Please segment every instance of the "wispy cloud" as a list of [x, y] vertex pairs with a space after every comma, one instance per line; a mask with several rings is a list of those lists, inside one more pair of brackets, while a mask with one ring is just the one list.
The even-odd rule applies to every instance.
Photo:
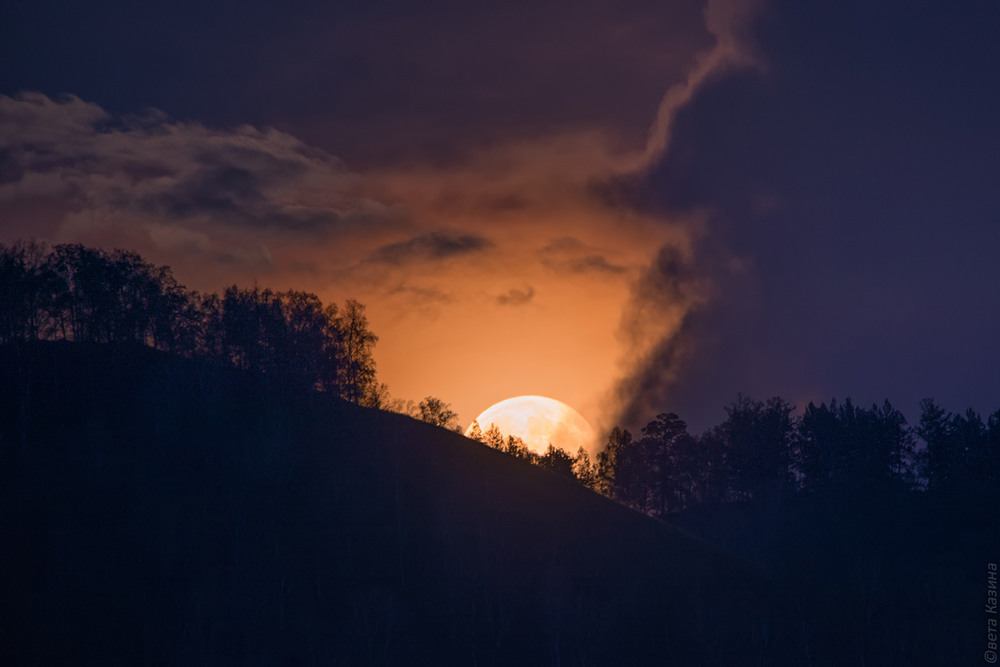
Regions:
[[613, 263], [595, 247], [587, 245], [573, 237], [564, 237], [554, 240], [541, 249], [538, 253], [544, 266], [556, 272], [583, 274], [590, 273], [603, 274], [613, 276], [627, 273], [629, 269], [624, 265]]
[[398, 266], [411, 262], [441, 261], [461, 256], [479, 253], [490, 249], [494, 244], [488, 239], [482, 236], [449, 231], [432, 231], [406, 240], [385, 245], [378, 248], [368, 256], [367, 261]]
[[531, 302], [535, 295], [535, 288], [529, 285], [522, 289], [512, 288], [506, 292], [497, 296], [496, 301], [498, 304], [506, 306], [518, 306], [527, 304]]
[[711, 48], [700, 53], [696, 59], [696, 63], [683, 80], [671, 86], [661, 99], [654, 123], [650, 128], [644, 152], [633, 168], [644, 169], [654, 165], [667, 151], [670, 144], [674, 121], [679, 110], [689, 103], [702, 86], [713, 78], [735, 68], [760, 67], [761, 63], [756, 56], [751, 39], [752, 23], [762, 8], [763, 0], [708, 0], [704, 10], [705, 25], [715, 41]]
[[357, 178], [339, 159], [276, 130], [245, 126], [232, 129], [213, 129], [197, 123], [174, 121], [157, 111], [116, 119], [96, 105], [71, 96], [56, 101], [36, 92], [0, 98], [0, 141], [5, 177], [0, 184], [0, 207], [16, 208], [17, 203], [40, 198], [65, 204], [52, 213], [57, 219], [33, 221], [42, 229], [54, 227], [53, 239], [103, 243], [111, 241], [163, 256], [177, 251], [194, 252], [231, 264], [246, 260], [252, 272], [268, 267], [266, 246], [363, 236], [396, 223], [397, 211], [356, 191]]

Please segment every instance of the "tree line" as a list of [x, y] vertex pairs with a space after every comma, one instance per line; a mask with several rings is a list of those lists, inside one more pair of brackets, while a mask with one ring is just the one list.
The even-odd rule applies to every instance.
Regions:
[[[912, 426], [889, 402], [865, 408], [850, 401], [809, 404], [799, 416], [781, 397], [760, 401], [742, 396], [726, 408], [726, 420], [700, 435], [689, 434], [686, 423], [675, 413], [661, 413], [636, 435], [616, 426], [594, 462], [582, 448], [573, 456], [552, 444], [543, 455], [531, 451], [519, 437], [503, 435], [493, 424], [485, 432], [475, 423], [470, 438], [558, 473], [647, 514], [663, 516], [699, 505], [744, 502], [771, 502], [792, 494], [883, 494], [919, 490], [949, 496], [996, 490], [1000, 476], [1000, 410], [983, 419], [971, 409], [960, 415], [948, 412], [929, 399], [922, 402], [919, 424]], [[362, 405], [393, 410], [454, 431], [461, 431], [457, 415], [446, 402], [429, 395], [418, 404], [390, 398], [386, 385], [378, 382], [372, 351], [378, 338], [370, 329], [363, 304], [349, 298], [342, 307], [326, 305], [313, 293], [230, 286], [221, 294], [200, 294], [179, 284], [168, 267], [152, 265], [136, 253], [123, 250], [106, 251], [77, 244], [54, 245], [22, 241], [0, 247], [0, 345], [43, 339], [144, 345], [183, 356], [208, 358], [263, 375], [280, 387], [321, 390]]]
[[924, 491], [944, 497], [990, 493], [1000, 488], [1000, 409], [984, 419], [971, 409], [962, 414], [950, 413], [929, 398], [921, 402], [920, 422], [914, 426], [888, 401], [866, 408], [849, 400], [807, 405], [801, 415], [795, 415], [793, 405], [778, 397], [763, 401], [740, 395], [726, 410], [726, 420], [699, 435], [689, 433], [686, 423], [675, 413], [662, 413], [642, 428], [639, 437], [620, 427], [613, 428], [603, 449], [593, 462], [582, 447], [574, 457], [551, 444], [543, 456], [530, 451], [517, 436], [504, 436], [494, 424], [485, 432], [474, 423], [469, 437], [491, 447], [570, 477], [590, 488], [648, 515], [665, 516], [698, 506], [736, 503], [775, 504], [793, 495], [879, 497]]
[[124, 250], [107, 251], [76, 244], [47, 245], [33, 241], [0, 246], [0, 345], [46, 340], [145, 345], [170, 353], [219, 361], [246, 371], [260, 373], [277, 386], [322, 390], [362, 405], [381, 407], [389, 401], [386, 385], [378, 383], [372, 351], [377, 339], [370, 329], [363, 304], [349, 298], [342, 307], [326, 305], [314, 294], [302, 291], [275, 292], [269, 289], [229, 287], [221, 294], [200, 294], [179, 284], [168, 267], [152, 265], [136, 253]]
[[468, 437], [487, 446], [570, 478], [578, 480], [588, 486], [592, 486], [590, 457], [582, 447], [574, 458], [564, 450], [550, 443], [544, 455], [531, 451], [521, 437], [513, 435], [504, 435], [494, 423], [484, 432], [478, 422], [474, 421], [470, 427]]

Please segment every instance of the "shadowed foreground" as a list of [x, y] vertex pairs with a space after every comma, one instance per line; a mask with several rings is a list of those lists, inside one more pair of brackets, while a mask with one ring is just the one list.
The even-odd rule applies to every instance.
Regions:
[[280, 391], [247, 374], [138, 347], [42, 343], [0, 349], [0, 422], [3, 594], [0, 610], [1, 660], [9, 663], [252, 664], [754, 664], [770, 651], [766, 587], [759, 573], [689, 535], [634, 513], [561, 477], [408, 417], [367, 409], [321, 394]]

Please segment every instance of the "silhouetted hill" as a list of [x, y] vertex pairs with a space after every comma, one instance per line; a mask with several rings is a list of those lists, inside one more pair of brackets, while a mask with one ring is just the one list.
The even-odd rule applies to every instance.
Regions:
[[759, 573], [686, 533], [634, 513], [559, 476], [409, 417], [367, 409], [321, 394], [281, 391], [258, 376], [142, 348], [50, 342], [0, 348], [0, 566], [3, 594], [0, 598], [0, 662], [7, 664], [732, 664], [758, 663], [773, 641], [765, 582]]

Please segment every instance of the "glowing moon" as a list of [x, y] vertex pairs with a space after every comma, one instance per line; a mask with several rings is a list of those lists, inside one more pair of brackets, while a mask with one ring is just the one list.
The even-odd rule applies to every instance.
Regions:
[[573, 457], [581, 446], [593, 459], [597, 450], [597, 436], [589, 423], [573, 408], [557, 400], [539, 396], [519, 396], [496, 403], [480, 414], [475, 421], [485, 433], [493, 423], [505, 436], [513, 435], [521, 438], [530, 450], [543, 455], [549, 444], [564, 450]]

